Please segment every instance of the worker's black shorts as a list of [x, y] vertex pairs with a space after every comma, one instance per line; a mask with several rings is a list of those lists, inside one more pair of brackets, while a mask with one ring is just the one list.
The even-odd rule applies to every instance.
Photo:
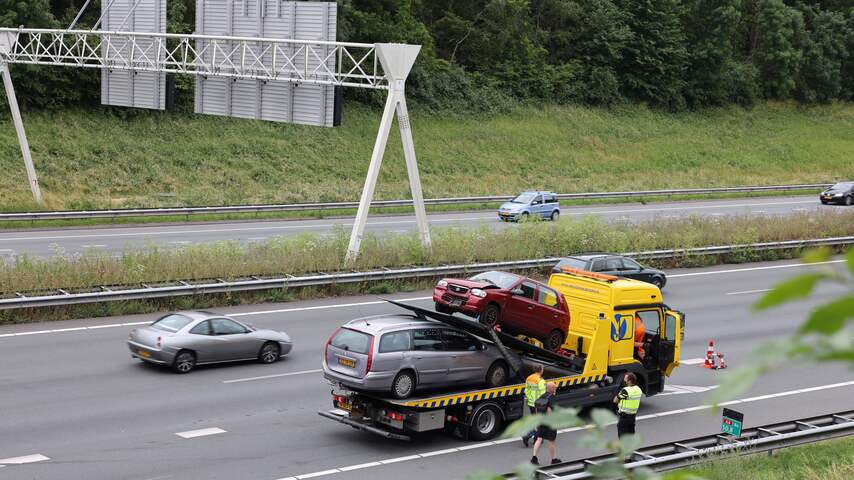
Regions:
[[537, 429], [537, 436], [545, 440], [551, 441], [555, 441], [557, 434], [557, 430], [544, 425], [540, 425]]

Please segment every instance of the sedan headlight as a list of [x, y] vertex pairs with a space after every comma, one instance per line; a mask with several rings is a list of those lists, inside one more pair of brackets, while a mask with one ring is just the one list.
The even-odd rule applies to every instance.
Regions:
[[487, 294], [484, 290], [476, 288], [475, 288], [470, 291], [471, 295], [481, 298], [485, 298]]
[[447, 287], [448, 283], [446, 280], [439, 280], [437, 284], [438, 287]]
[[843, 196], [843, 193], [837, 193], [833, 195], [835, 196], [833, 197], [839, 197]]

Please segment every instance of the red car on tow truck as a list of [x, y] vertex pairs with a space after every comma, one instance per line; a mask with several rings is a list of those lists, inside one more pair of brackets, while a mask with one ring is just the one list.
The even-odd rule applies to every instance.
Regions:
[[569, 328], [569, 309], [564, 298], [549, 286], [526, 277], [507, 272], [489, 271], [474, 276], [467, 279], [447, 278], [440, 280], [434, 289], [433, 298], [437, 312], [449, 314], [457, 312], [476, 318], [482, 323], [488, 326], [500, 325], [503, 331], [516, 335], [524, 335], [535, 338], [542, 342], [545, 348], [552, 351], [558, 351], [563, 344]]

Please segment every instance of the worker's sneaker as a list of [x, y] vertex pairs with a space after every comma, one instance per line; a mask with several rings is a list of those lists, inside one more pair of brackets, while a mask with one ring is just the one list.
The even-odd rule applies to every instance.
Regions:
[[527, 435], [522, 437], [522, 442], [525, 448], [528, 448], [529, 444], [529, 439]]
[[531, 464], [535, 465], [539, 465], [539, 462], [537, 456], [532, 456], [530, 462]]
[[558, 458], [554, 458], [553, 460], [552, 458], [551, 464], [557, 464], [562, 463], [562, 460]]

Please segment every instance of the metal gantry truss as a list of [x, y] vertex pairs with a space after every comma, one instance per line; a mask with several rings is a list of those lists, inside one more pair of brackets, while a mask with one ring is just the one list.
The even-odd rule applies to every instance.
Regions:
[[131, 71], [167, 73], [272, 81], [276, 80], [300, 83], [376, 89], [388, 89], [388, 80], [380, 70], [374, 44], [203, 35], [74, 30], [0, 28], [0, 43], [5, 46], [0, 52], [0, 62], [11, 63], [76, 67]]
[[0, 68], [6, 88], [34, 199], [41, 205], [41, 195], [8, 70], [8, 64], [24, 64], [192, 75], [361, 88], [389, 91], [348, 250], [348, 259], [353, 260], [358, 254], [368, 214], [392, 122], [397, 115], [422, 244], [428, 248], [431, 243], [404, 91], [406, 80], [421, 46], [400, 44], [374, 44], [205, 35], [56, 29], [0, 28]]

